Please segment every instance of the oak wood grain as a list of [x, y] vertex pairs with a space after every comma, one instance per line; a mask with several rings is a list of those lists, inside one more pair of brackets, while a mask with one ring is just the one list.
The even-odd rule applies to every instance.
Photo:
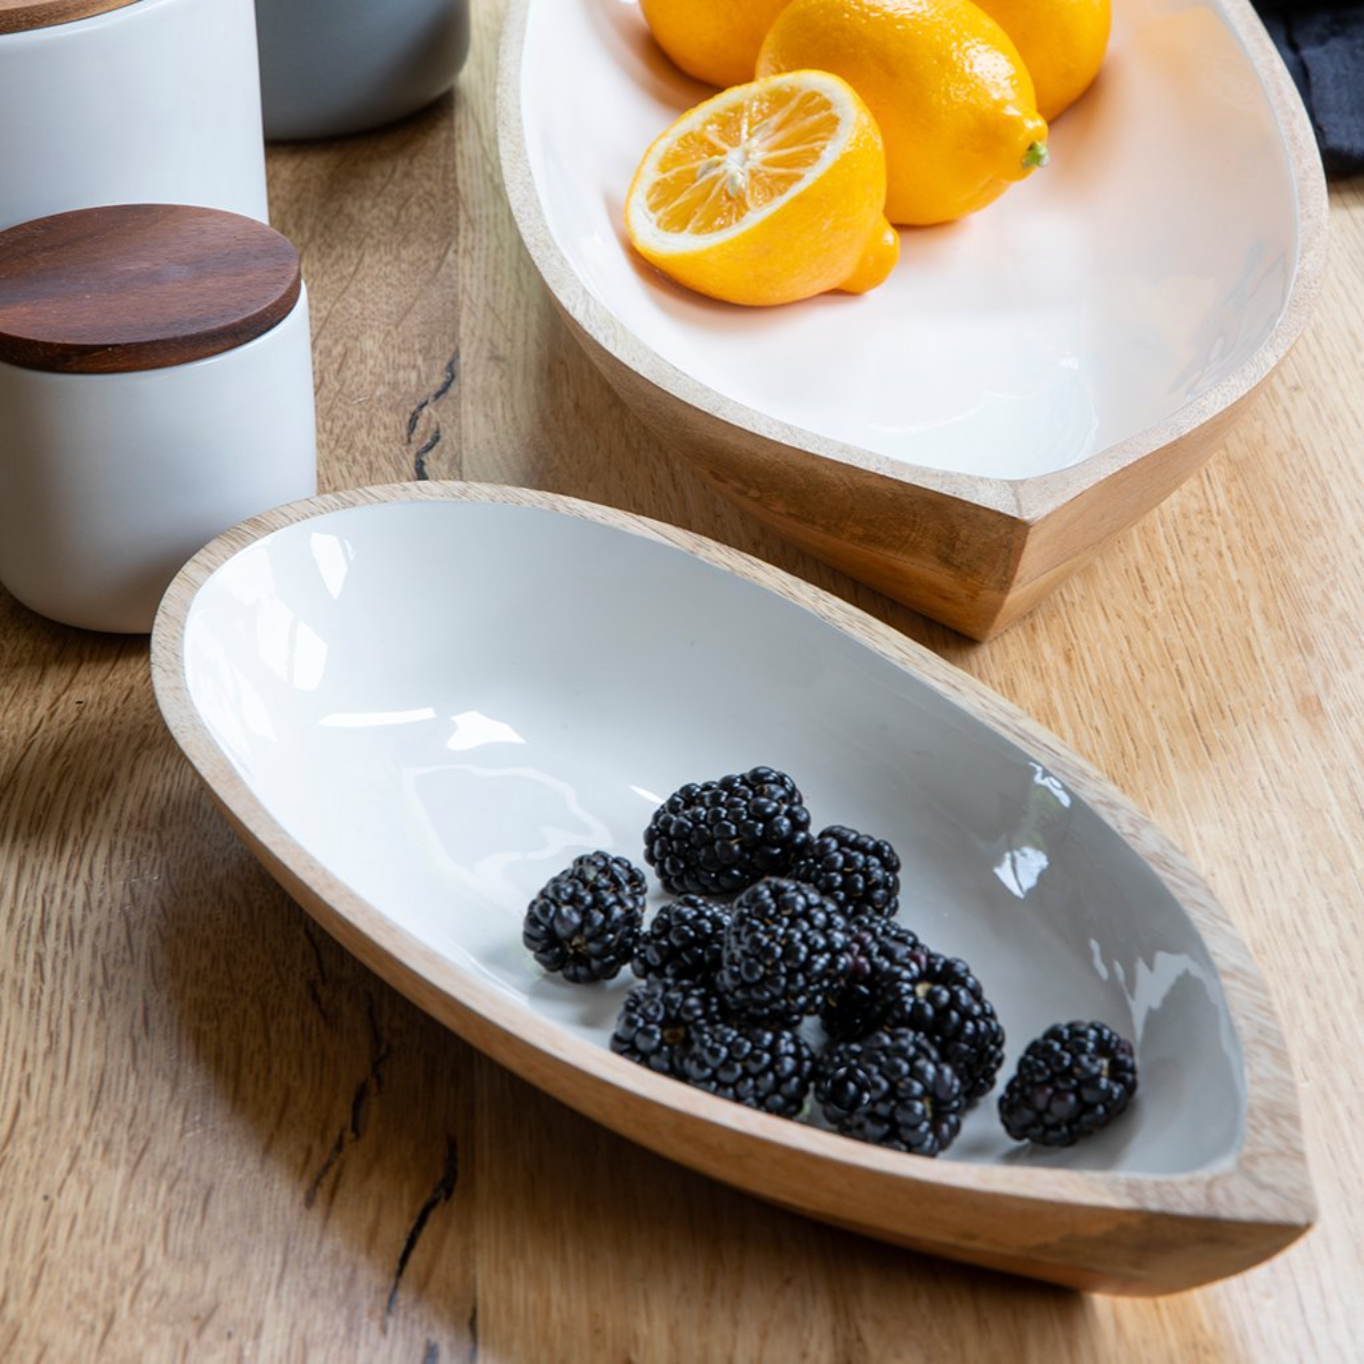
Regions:
[[[315, 315], [322, 485], [334, 489], [417, 476], [474, 478], [574, 494], [691, 528], [755, 554], [856, 603], [1014, 701], [1102, 771], [1168, 834], [1207, 879], [1262, 969], [1295, 1065], [1322, 1219], [1310, 1234], [1263, 1267], [1206, 1289], [1149, 1301], [1080, 1294], [900, 1250], [749, 1200], [614, 1135], [482, 1057], [358, 964], [280, 891], [230, 829], [165, 730], [151, 694], [146, 645], [59, 628], [0, 596], [0, 1351], [8, 1361], [315, 1360], [604, 1364], [704, 1361], [861, 1364], [939, 1357], [1043, 1364], [1334, 1361], [1355, 1358], [1364, 1290], [1364, 1153], [1360, 905], [1364, 900], [1364, 574], [1357, 548], [1364, 507], [1364, 181], [1332, 187], [1330, 256], [1319, 304], [1303, 337], [1210, 462], [1003, 635], [977, 645], [832, 570], [735, 509], [688, 466], [668, 458], [565, 331], [515, 233], [498, 178], [492, 100], [501, 0], [475, 4], [473, 54], [453, 96], [396, 128], [334, 144], [271, 149], [274, 223], [299, 246]], [[437, 609], [449, 584], [415, 583]]]
[[133, 204], [80, 209], [21, 223], [0, 233], [0, 361], [27, 368], [74, 373], [116, 373], [184, 364], [241, 346], [266, 332], [286, 316], [300, 296], [298, 252], [285, 236], [262, 222], [223, 210], [183, 205]]

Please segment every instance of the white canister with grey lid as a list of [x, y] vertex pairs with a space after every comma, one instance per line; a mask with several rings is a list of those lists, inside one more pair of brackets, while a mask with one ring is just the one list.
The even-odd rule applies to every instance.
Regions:
[[69, 209], [132, 202], [181, 203], [219, 208], [267, 220], [267, 204], [254, 0], [0, 0], [0, 228]]
[[157, 204], [106, 206], [55, 215], [0, 231], [0, 584], [32, 610], [65, 624], [111, 632], [149, 632], [163, 591], [182, 564], [209, 540], [243, 519], [316, 492], [315, 412], [307, 302], [296, 251], [281, 234], [251, 218], [202, 207]]

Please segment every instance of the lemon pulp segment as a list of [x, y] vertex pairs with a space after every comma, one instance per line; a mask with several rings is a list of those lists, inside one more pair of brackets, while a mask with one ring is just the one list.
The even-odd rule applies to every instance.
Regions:
[[682, 285], [725, 301], [753, 305], [787, 303], [835, 288], [860, 293], [883, 281], [898, 257], [898, 239], [885, 221], [886, 164], [880, 134], [864, 103], [844, 81], [823, 71], [801, 70], [731, 88], [684, 113], [652, 143], [639, 166], [625, 202], [628, 237], [642, 256]]
[[836, 153], [842, 120], [825, 95], [812, 90], [779, 99], [765, 93], [716, 113], [699, 126], [681, 135], [660, 155], [656, 179], [646, 192], [645, 202], [657, 227], [667, 233], [706, 234], [720, 232], [747, 220], [792, 190], [813, 170]]

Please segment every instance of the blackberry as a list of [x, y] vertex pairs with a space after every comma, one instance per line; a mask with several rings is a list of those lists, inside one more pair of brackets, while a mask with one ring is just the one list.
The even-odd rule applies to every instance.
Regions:
[[1052, 1147], [1068, 1146], [1106, 1126], [1125, 1109], [1137, 1089], [1137, 1070], [1133, 1045], [1103, 1023], [1077, 1021], [1054, 1025], [1027, 1046], [999, 1101], [1000, 1120], [1013, 1139]]
[[731, 917], [728, 906], [697, 896], [685, 895], [658, 908], [647, 929], [642, 932], [631, 963], [636, 976], [678, 978], [701, 982], [711, 981], [719, 967], [724, 933]]
[[791, 1026], [805, 1015], [818, 1012], [829, 994], [845, 976], [851, 963], [851, 937], [845, 916], [814, 888], [784, 878], [769, 878], [743, 892], [735, 902], [723, 945], [721, 967], [716, 979], [725, 1004], [736, 1017]]
[[935, 1156], [948, 1149], [959, 1133], [965, 1098], [960, 1081], [951, 1065], [941, 1060], [932, 1043], [912, 1030], [900, 1028], [875, 1032], [864, 1041], [838, 1044], [819, 1059], [815, 1079], [815, 1096], [825, 1119], [841, 1134], [881, 1146], [927, 1156]]
[[598, 851], [579, 856], [568, 869], [554, 876], [530, 902], [523, 921], [523, 942], [543, 968], [576, 983], [610, 980], [632, 959], [644, 913], [647, 884], [644, 873], [625, 858]]
[[900, 859], [889, 842], [869, 836], [843, 825], [832, 825], [819, 832], [807, 850], [792, 865], [788, 873], [792, 878], [813, 885], [836, 902], [849, 918], [867, 915], [892, 917], [898, 909]]
[[681, 787], [656, 810], [644, 834], [644, 860], [656, 870], [663, 887], [673, 894], [726, 895], [738, 893], [768, 875], [781, 874], [810, 844], [810, 816], [791, 777], [767, 767], [757, 767], [746, 773]]
[[796, 1031], [759, 1025], [733, 1025], [721, 1022], [701, 1025], [692, 1029], [689, 1043], [678, 1059], [678, 1076], [690, 1085], [753, 1108], [791, 1118], [799, 1117], [805, 1107], [814, 1064], [814, 1051]]
[[720, 1021], [719, 1000], [710, 990], [690, 982], [652, 978], [632, 987], [622, 1003], [610, 1042], [612, 1051], [662, 1074], [678, 1077], [677, 1061], [692, 1039], [694, 1030]]
[[980, 983], [964, 961], [923, 950], [918, 971], [899, 969], [885, 973], [879, 987], [879, 1027], [906, 1027], [923, 1033], [959, 1074], [968, 1103], [976, 1101], [992, 1088], [1004, 1058], [1005, 1033]]
[[832, 1042], [860, 1040], [880, 1026], [884, 983], [890, 972], [899, 973], [907, 980], [917, 980], [927, 954], [915, 933], [897, 920], [874, 917], [852, 922], [851, 965], [844, 979], [828, 997], [818, 1016]]

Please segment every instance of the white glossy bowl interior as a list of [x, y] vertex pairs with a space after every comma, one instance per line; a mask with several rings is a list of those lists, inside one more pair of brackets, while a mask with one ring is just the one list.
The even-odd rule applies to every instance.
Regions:
[[1116, 0], [1112, 44], [1099, 81], [1051, 128], [1052, 163], [982, 212], [951, 226], [903, 231], [901, 263], [887, 284], [863, 297], [832, 295], [774, 310], [747, 310], [715, 303], [671, 285], [631, 255], [622, 228], [623, 197], [646, 146], [677, 114], [714, 91], [681, 75], [653, 44], [633, 0], [530, 0], [520, 74], [520, 102], [528, 160], [551, 236], [584, 286], [622, 326], [674, 368], [765, 417], [908, 465], [1015, 480], [1060, 470], [1162, 423], [1248, 362], [1272, 333], [1288, 301], [1298, 261], [1298, 202], [1283, 133], [1253, 65], [1220, 4], [1169, 0]]
[[906, 863], [903, 916], [932, 944], [973, 962], [1009, 1031], [1009, 1069], [1023, 1044], [1053, 1020], [1103, 1018], [1136, 1041], [1143, 1076], [1140, 1098], [1124, 1120], [1088, 1144], [1059, 1153], [1016, 1148], [1001, 1134], [991, 1097], [975, 1109], [949, 1159], [1166, 1173], [1226, 1167], [1241, 1144], [1246, 1104], [1243, 1056], [1214, 965], [1190, 917], [1150, 868], [1097, 813], [1024, 751], [902, 668], [789, 600], [667, 544], [539, 507], [416, 500], [343, 509], [289, 525], [237, 552], [198, 589], [184, 621], [184, 670], [191, 706], [254, 795], [302, 849], [399, 927], [530, 1011], [604, 1047], [629, 974], [604, 987], [577, 987], [544, 975], [519, 942], [522, 911], [536, 890], [578, 853], [604, 847], [641, 861], [641, 834], [655, 805], [680, 784], [768, 762], [794, 774], [818, 823], [846, 822], [893, 840]]

